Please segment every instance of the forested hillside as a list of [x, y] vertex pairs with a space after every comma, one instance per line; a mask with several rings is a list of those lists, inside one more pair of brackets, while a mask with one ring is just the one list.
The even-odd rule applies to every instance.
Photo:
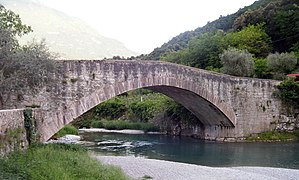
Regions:
[[[263, 29], [269, 37], [268, 46], [272, 48], [262, 53], [275, 52], [298, 51], [299, 29], [299, 0], [259, 0], [249, 6], [243, 8], [233, 14], [226, 16], [222, 16], [218, 19], [209, 23], [203, 27], [198, 28], [193, 31], [189, 31], [182, 33], [160, 47], [155, 49], [153, 52], [146, 56], [146, 59], [153, 59], [158, 60], [162, 57], [172, 52], [176, 52], [190, 47], [190, 40], [198, 39], [202, 36], [207, 36], [206, 33], [213, 34], [220, 30], [222, 31], [224, 35], [227, 33], [237, 32], [250, 25], [263, 25]], [[199, 65], [202, 68], [206, 68], [206, 66]]]

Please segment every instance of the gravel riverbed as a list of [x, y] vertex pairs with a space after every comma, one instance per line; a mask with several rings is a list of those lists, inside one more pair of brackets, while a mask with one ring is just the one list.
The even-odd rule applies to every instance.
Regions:
[[131, 177], [138, 179], [142, 179], [144, 177], [150, 178], [157, 180], [224, 180], [299, 180], [299, 170], [291, 169], [276, 168], [266, 167], [223, 167], [219, 168], [196, 165], [183, 163], [173, 162], [161, 160], [147, 159], [139, 157], [123, 156], [96, 156], [96, 159], [100, 160], [102, 163], [107, 164], [113, 165], [121, 167], [126, 174]]

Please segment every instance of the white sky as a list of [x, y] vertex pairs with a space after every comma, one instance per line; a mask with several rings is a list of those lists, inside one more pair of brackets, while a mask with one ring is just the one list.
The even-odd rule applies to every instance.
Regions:
[[251, 4], [256, 0], [38, 0], [48, 6], [66, 13], [72, 16], [80, 18], [99, 31], [100, 34], [104, 36], [119, 40], [124, 43], [127, 48], [139, 53], [149, 53], [155, 48], [160, 46], [164, 43], [168, 41], [173, 37], [188, 30], [193, 30], [198, 27], [204, 26], [208, 21], [212, 21], [220, 17], [220, 15], [226, 15], [231, 14], [243, 7]]

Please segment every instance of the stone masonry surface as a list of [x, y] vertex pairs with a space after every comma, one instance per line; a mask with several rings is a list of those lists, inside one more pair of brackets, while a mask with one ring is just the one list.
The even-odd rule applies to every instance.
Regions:
[[274, 129], [273, 122], [279, 121], [282, 105], [279, 99], [273, 97], [273, 92], [279, 81], [237, 77], [207, 71], [190, 67], [165, 62], [153, 61], [129, 61], [121, 60], [117, 61], [107, 60], [66, 60], [58, 62], [62, 65], [59, 73], [55, 75], [57, 80], [55, 85], [46, 87], [38, 94], [34, 97], [30, 96], [25, 96], [23, 102], [8, 102], [6, 108], [13, 107], [22, 107], [34, 104], [39, 105], [43, 114], [38, 129], [41, 141], [45, 141], [65, 125], [69, 123], [82, 114], [100, 103], [125, 92], [140, 88], [147, 88], [164, 94], [172, 98], [183, 105], [198, 117], [204, 126], [204, 136], [206, 139], [233, 138], [240, 138], [265, 131]]

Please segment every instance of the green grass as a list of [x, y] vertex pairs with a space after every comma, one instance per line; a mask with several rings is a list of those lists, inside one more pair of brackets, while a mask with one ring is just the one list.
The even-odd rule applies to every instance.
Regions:
[[63, 128], [53, 135], [53, 138], [57, 138], [62, 137], [68, 134], [78, 135], [78, 131], [77, 128], [72, 125], [69, 124], [63, 127]]
[[261, 133], [256, 136], [250, 136], [246, 138], [246, 140], [253, 141], [287, 141], [291, 140], [294, 141], [299, 140], [299, 130], [297, 130], [293, 132], [285, 132], [273, 131], [269, 131]]
[[110, 130], [116, 130], [131, 129], [142, 130], [146, 132], [151, 131], [159, 131], [159, 127], [149, 123], [137, 122], [132, 122], [120, 120], [95, 120], [91, 123], [91, 127], [96, 128], [104, 128]]
[[121, 180], [128, 179], [119, 168], [111, 166], [103, 165], [98, 161], [92, 158], [88, 155], [87, 151], [78, 145], [52, 144], [47, 145], [38, 145], [30, 148], [23, 152], [14, 152], [6, 157], [0, 158], [0, 179], [4, 179], [45, 180], [57, 180], [55, 179], [64, 180], [88, 179], [92, 180], [94, 179], [105, 180]]

